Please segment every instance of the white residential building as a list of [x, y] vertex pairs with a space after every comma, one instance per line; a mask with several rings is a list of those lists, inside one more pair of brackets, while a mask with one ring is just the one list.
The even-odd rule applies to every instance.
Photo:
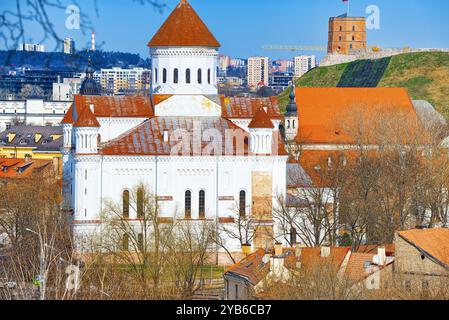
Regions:
[[144, 91], [149, 90], [149, 82], [150, 72], [148, 69], [140, 68], [124, 69], [116, 67], [110, 69], [101, 69], [100, 78], [100, 82], [104, 93], [110, 95], [116, 95], [139, 91]]
[[81, 84], [83, 79], [81, 78], [64, 78], [63, 82], [61, 83], [62, 82], [53, 83], [53, 100], [56, 101], [73, 101], [74, 95], [78, 94], [80, 91]]
[[66, 113], [72, 103], [71, 101], [45, 101], [41, 99], [30, 99], [26, 100], [0, 100], [0, 132], [8, 129], [15, 124], [22, 124], [39, 126], [54, 125], [59, 125]]
[[294, 59], [294, 74], [295, 78], [299, 78], [301, 77], [310, 70], [316, 67], [317, 65], [316, 55], [302, 55], [300, 56], [296, 56]]
[[252, 88], [256, 88], [262, 86], [267, 86], [269, 82], [269, 61], [268, 57], [250, 57], [248, 60], [248, 67], [247, 72], [248, 82], [248, 86]]

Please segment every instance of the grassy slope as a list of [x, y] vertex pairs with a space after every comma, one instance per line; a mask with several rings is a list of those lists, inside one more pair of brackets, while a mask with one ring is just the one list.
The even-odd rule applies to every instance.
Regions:
[[[379, 67], [373, 66], [373, 61], [359, 61], [327, 67], [320, 67], [311, 71], [298, 80], [297, 86], [306, 87], [335, 87], [339, 86], [341, 79], [345, 86], [370, 86], [368, 79], [379, 77], [379, 70], [383, 73], [378, 84], [379, 87], [404, 87], [408, 89], [412, 99], [422, 99], [430, 102], [442, 113], [449, 119], [449, 53], [431, 52], [433, 53], [415, 53], [403, 54], [392, 57], [386, 68], [384, 63], [378, 63]], [[282, 108], [287, 104], [289, 91], [287, 90], [278, 97]], [[354, 79], [353, 85], [349, 84], [347, 79]]]

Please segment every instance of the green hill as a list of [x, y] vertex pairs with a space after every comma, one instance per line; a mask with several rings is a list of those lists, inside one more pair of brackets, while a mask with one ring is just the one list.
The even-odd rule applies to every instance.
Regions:
[[[417, 100], [426, 100], [433, 104], [437, 110], [443, 114], [449, 119], [449, 53], [437, 52], [428, 52], [426, 53], [408, 53], [377, 60], [361, 60], [343, 64], [326, 67], [320, 67], [312, 70], [306, 74], [297, 81], [296, 85], [300, 87], [403, 87], [407, 88], [412, 99]], [[279, 102], [283, 110], [288, 102], [289, 90], [287, 90], [279, 95]]]

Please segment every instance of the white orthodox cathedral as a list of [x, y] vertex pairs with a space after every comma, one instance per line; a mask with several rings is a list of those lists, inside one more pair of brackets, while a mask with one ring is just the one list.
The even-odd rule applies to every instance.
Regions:
[[[136, 186], [142, 183], [150, 188], [160, 206], [160, 218], [167, 223], [176, 219], [230, 223], [235, 215], [254, 215], [264, 227], [254, 240], [254, 246], [265, 247], [267, 241], [272, 241], [273, 226], [272, 211], [277, 196], [286, 197], [286, 172], [288, 155], [279, 129], [282, 119], [276, 98], [229, 98], [218, 95], [216, 74], [219, 43], [186, 0], [182, 0], [149, 43], [152, 62], [152, 95], [147, 97], [102, 97], [93, 78], [93, 71], [90, 66], [81, 90], [62, 122], [64, 133], [64, 172], [66, 204], [73, 214], [73, 229], [75, 238], [97, 233], [101, 228], [105, 200], [120, 202]], [[296, 136], [297, 112], [290, 107], [291, 125], [286, 130], [289, 136]], [[139, 220], [139, 213], [123, 207], [125, 218]], [[242, 250], [239, 242], [229, 240], [228, 250]]]

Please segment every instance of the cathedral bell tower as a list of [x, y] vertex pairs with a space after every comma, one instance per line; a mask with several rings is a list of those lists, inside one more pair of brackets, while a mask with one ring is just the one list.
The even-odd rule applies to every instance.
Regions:
[[150, 50], [152, 65], [152, 90], [154, 94], [185, 95], [218, 95], [216, 74], [219, 43], [192, 7], [187, 0], [181, 0], [180, 2], [148, 44]]
[[295, 86], [293, 82], [291, 92], [289, 96], [290, 100], [287, 106], [285, 115], [284, 116], [285, 138], [287, 144], [294, 143], [296, 138], [298, 134], [299, 122], [298, 111], [296, 102], [295, 91]]

